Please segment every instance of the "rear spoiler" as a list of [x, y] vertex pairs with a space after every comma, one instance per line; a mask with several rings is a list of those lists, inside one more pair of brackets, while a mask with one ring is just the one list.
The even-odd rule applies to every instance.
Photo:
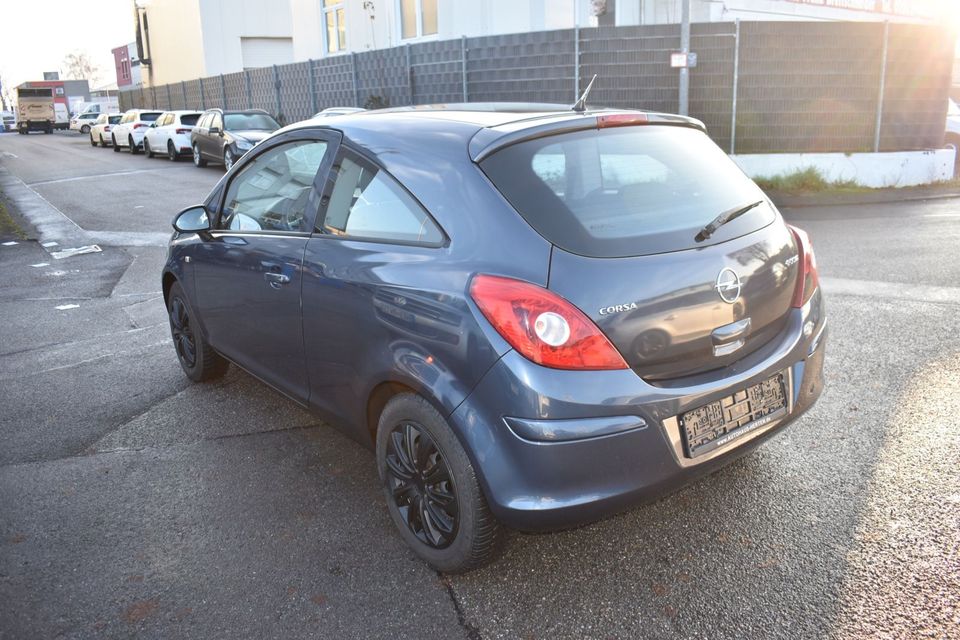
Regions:
[[482, 129], [474, 135], [469, 144], [469, 153], [474, 162], [479, 163], [494, 153], [508, 146], [531, 140], [578, 131], [614, 127], [644, 125], [678, 126], [698, 129], [706, 134], [706, 127], [701, 121], [688, 117], [670, 114], [636, 111], [603, 110], [582, 113], [554, 114], [547, 120], [542, 116], [498, 126]]

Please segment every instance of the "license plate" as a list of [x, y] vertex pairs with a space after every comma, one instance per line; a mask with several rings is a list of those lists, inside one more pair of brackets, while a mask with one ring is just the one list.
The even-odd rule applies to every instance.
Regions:
[[703, 455], [777, 419], [787, 412], [785, 374], [781, 372], [771, 378], [711, 403], [681, 414], [678, 420], [682, 433], [687, 457], [693, 458]]

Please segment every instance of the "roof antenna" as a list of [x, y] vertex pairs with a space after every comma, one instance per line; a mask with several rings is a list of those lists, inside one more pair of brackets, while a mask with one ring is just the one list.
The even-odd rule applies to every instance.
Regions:
[[581, 113], [586, 110], [586, 101], [589, 94], [598, 75], [594, 74], [588, 85], [579, 98], [571, 108], [574, 111]]

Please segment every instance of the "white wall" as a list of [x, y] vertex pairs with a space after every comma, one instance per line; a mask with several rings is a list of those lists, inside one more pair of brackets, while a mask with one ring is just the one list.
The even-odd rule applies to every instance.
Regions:
[[[243, 70], [243, 60], [241, 38], [293, 38], [291, 6], [287, 0], [199, 0], [204, 44], [205, 74], [209, 76], [235, 72]], [[292, 54], [290, 58], [273, 64], [294, 62]]]
[[914, 186], [949, 180], [953, 177], [955, 152], [951, 149], [921, 151], [874, 153], [748, 154], [730, 156], [751, 178], [772, 177], [791, 174], [811, 167], [816, 168], [827, 181], [853, 181], [861, 186], [878, 188]]
[[200, 22], [199, 0], [155, 0], [146, 5], [146, 13], [149, 26], [149, 47], [148, 52], [151, 62], [151, 66], [141, 66], [143, 84], [149, 86], [192, 79], [204, 75], [205, 69], [203, 52], [204, 48]]

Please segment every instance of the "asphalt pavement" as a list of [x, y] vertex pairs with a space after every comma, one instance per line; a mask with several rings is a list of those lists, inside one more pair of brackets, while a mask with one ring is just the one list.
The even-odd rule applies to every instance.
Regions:
[[[79, 134], [0, 135], [0, 191], [19, 230], [0, 224], [0, 638], [739, 638], [960, 638], [960, 319], [960, 199], [783, 210], [789, 221], [810, 231], [820, 266], [830, 323], [825, 390], [818, 404], [790, 428], [748, 457], [668, 497], [589, 527], [547, 535], [512, 534], [505, 554], [490, 567], [462, 576], [439, 575], [418, 561], [395, 534], [379, 493], [373, 454], [235, 367], [219, 383], [191, 385], [179, 370], [166, 323], [158, 279], [173, 213], [204, 198], [223, 171], [94, 148]], [[55, 252], [93, 244], [101, 251], [58, 259]]]

